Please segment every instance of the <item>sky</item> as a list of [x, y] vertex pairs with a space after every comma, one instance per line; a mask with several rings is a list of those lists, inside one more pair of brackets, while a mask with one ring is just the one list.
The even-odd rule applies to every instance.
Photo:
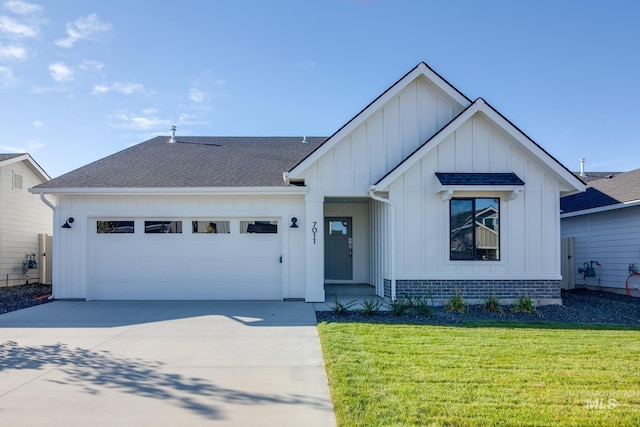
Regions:
[[159, 135], [169, 135], [170, 125], [177, 125], [177, 136], [330, 136], [422, 60], [470, 99], [483, 98], [570, 170], [579, 170], [579, 157], [586, 158], [586, 171], [625, 171], [640, 168], [640, 4], [637, 0], [484, 0], [227, 0], [109, 0], [22, 1], [0, 0], [0, 153], [28, 152], [52, 178]]

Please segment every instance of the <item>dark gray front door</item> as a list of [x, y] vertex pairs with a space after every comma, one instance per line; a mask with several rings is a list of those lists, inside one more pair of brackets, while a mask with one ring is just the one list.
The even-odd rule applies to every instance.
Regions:
[[353, 248], [352, 229], [352, 217], [327, 217], [325, 220], [325, 279], [334, 280], [352, 280], [353, 276], [353, 264], [352, 252]]

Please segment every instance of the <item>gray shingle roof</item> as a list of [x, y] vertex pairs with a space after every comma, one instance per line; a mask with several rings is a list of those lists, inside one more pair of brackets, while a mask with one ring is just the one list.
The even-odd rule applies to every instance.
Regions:
[[449, 173], [437, 172], [436, 175], [442, 185], [524, 185], [525, 183], [514, 173]]
[[561, 198], [560, 203], [561, 211], [565, 213], [606, 206], [631, 201], [640, 200], [640, 168], [629, 172], [608, 174], [606, 177], [589, 181], [586, 192], [572, 195]]
[[285, 186], [282, 175], [318, 147], [325, 141], [326, 137], [306, 137], [307, 143], [302, 143], [302, 137], [202, 137], [176, 136], [177, 143], [168, 143], [169, 137], [161, 136], [146, 141], [41, 184], [35, 189], [72, 188], [165, 188]]
[[11, 154], [0, 154], [0, 162], [3, 161], [8, 160], [12, 158], [24, 155], [26, 153], [15, 153]]

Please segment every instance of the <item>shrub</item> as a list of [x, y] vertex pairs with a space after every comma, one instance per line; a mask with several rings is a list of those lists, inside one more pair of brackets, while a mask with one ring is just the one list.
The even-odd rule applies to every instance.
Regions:
[[431, 317], [433, 314], [433, 300], [425, 298], [417, 298], [413, 301], [412, 306], [413, 310], [418, 314], [427, 317]]
[[331, 311], [336, 314], [346, 314], [356, 303], [355, 299], [346, 303], [343, 303], [338, 300], [337, 295], [334, 298], [333, 302], [330, 306]]
[[504, 314], [504, 310], [501, 305], [500, 299], [494, 294], [485, 298], [483, 305], [483, 311], [486, 312], [497, 313], [501, 315]]
[[399, 299], [388, 304], [388, 307], [392, 314], [396, 316], [401, 316], [405, 314], [411, 307], [411, 303], [406, 299]]
[[542, 317], [542, 314], [536, 308], [537, 304], [535, 300], [530, 297], [520, 296], [517, 303], [512, 310], [515, 312], [520, 312], [535, 313]]
[[371, 316], [376, 315], [382, 306], [382, 302], [379, 301], [374, 299], [367, 299], [369, 300], [364, 300], [362, 303], [362, 310], [364, 315]]
[[457, 293], [449, 299], [446, 306], [446, 312], [456, 312], [462, 314], [466, 313], [468, 308], [467, 302], [463, 298], [460, 293]]

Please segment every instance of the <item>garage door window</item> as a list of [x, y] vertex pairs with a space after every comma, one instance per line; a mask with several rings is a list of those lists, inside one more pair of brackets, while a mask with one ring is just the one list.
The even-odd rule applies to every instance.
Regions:
[[156, 234], [160, 233], [165, 234], [171, 234], [182, 233], [182, 221], [145, 221], [145, 234]]
[[135, 224], [133, 220], [120, 220], [116, 221], [97, 221], [97, 234], [130, 234], [135, 232]]
[[199, 220], [197, 221], [192, 221], [192, 234], [230, 234], [230, 221], [204, 220]]
[[277, 234], [277, 221], [261, 220], [255, 220], [253, 221], [240, 221], [240, 233], [243, 234], [249, 233], [262, 234]]

